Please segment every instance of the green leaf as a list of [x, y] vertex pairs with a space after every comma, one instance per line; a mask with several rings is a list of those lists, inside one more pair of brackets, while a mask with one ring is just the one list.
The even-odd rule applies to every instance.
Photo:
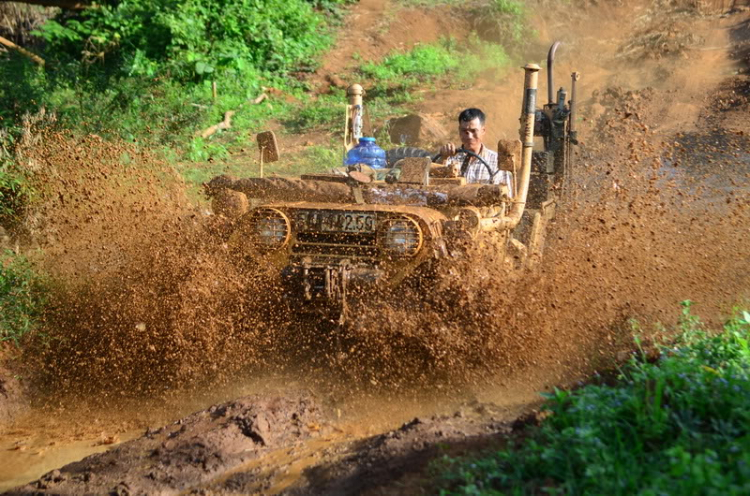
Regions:
[[206, 62], [198, 61], [195, 66], [195, 70], [196, 74], [200, 75], [209, 74], [214, 72], [214, 68], [211, 66], [205, 63]]

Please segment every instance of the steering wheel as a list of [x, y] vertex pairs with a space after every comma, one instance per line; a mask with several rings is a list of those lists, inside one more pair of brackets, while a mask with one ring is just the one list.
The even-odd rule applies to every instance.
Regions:
[[[462, 147], [457, 149], [456, 148], [456, 153], [465, 153], [470, 156], [479, 160], [485, 167], [487, 171], [490, 178], [490, 182], [494, 184], [494, 179], [495, 175], [499, 172], [499, 167], [494, 173], [490, 166], [482, 157], [477, 154]], [[435, 162], [442, 156], [438, 154], [432, 157], [432, 161]]]

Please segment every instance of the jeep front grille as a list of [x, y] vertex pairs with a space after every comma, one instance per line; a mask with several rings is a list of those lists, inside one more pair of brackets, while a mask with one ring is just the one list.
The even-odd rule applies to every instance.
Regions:
[[354, 233], [332, 232], [297, 232], [295, 241], [292, 245], [291, 250], [294, 255], [303, 256], [307, 255], [340, 258], [367, 258], [372, 259], [377, 258], [379, 251], [376, 233]]

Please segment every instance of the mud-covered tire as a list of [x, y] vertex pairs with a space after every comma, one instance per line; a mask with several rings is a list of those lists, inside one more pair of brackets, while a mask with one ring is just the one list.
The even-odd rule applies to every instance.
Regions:
[[427, 150], [415, 147], [398, 147], [386, 151], [386, 159], [388, 167], [392, 167], [400, 160], [404, 158], [423, 157], [433, 157]]

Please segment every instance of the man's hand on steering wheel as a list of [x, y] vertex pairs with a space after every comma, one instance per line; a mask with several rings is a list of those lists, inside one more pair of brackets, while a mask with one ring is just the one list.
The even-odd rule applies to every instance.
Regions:
[[458, 153], [465, 153], [475, 158], [483, 164], [490, 178], [490, 182], [494, 182], [494, 178], [499, 169], [493, 172], [489, 164], [479, 155], [464, 148], [465, 147], [456, 148], [453, 143], [447, 143], [440, 148], [440, 156], [444, 164], [446, 159]]
[[440, 155], [444, 163], [447, 158], [448, 158], [456, 154], [457, 149], [453, 143], [447, 143], [440, 148]]

